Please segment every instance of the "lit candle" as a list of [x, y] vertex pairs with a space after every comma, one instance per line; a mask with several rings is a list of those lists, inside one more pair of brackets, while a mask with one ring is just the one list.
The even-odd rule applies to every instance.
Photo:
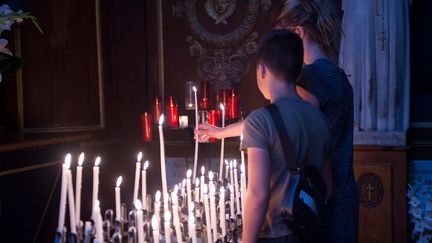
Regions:
[[[221, 148], [220, 161], [219, 176], [219, 180], [222, 181], [223, 166], [224, 158], [224, 138], [222, 138], [221, 141]], [[220, 108], [222, 112], [222, 128], [225, 127], [225, 108], [223, 104], [221, 102], [220, 107]]]
[[70, 225], [71, 229], [71, 233], [76, 235], [77, 233], [77, 226], [75, 218], [76, 213], [75, 210], [75, 202], [73, 188], [73, 184], [71, 170], [69, 169], [68, 168], [66, 172], [67, 174], [67, 191], [68, 197], [69, 211]]
[[195, 202], [198, 203], [200, 202], [200, 179], [198, 178], [196, 178], [195, 183]]
[[80, 214], [81, 198], [82, 178], [82, 171], [83, 167], [82, 167], [84, 160], [84, 153], [81, 153], [79, 157], [77, 169], [76, 182], [76, 196], [75, 201], [76, 219], [77, 227], [79, 227], [80, 223]]
[[207, 184], [204, 184], [203, 189], [203, 197], [205, 213], [206, 223], [207, 238], [207, 242], [211, 242], [212, 241], [211, 224], [210, 220], [211, 218], [209, 207], [208, 191], [208, 187]]
[[213, 181], [214, 177], [214, 173], [211, 171], [210, 170], [208, 175], [209, 181], [209, 191], [210, 191], [212, 186], [214, 186], [214, 182]]
[[193, 214], [190, 214], [188, 220], [189, 235], [192, 240], [192, 243], [197, 243], [196, 228], [195, 222], [195, 218]]
[[220, 190], [220, 198], [219, 202], [220, 214], [220, 225], [222, 232], [222, 238], [225, 237], [226, 233], [226, 228], [225, 211], [225, 191], [224, 187], [221, 187]]
[[166, 172], [165, 157], [164, 138], [163, 133], [163, 129], [162, 125], [164, 121], [164, 116], [163, 113], [160, 117], [159, 122], [159, 127], [158, 125], [159, 130], [160, 148], [161, 169], [162, 178], [162, 182], [163, 194], [168, 193], [167, 187]]
[[65, 158], [65, 162], [62, 166], [62, 175], [61, 190], [60, 201], [59, 214], [57, 232], [63, 233], [64, 222], [65, 220], [66, 207], [67, 187], [67, 175], [66, 171], [69, 169], [71, 161], [71, 155], [67, 154]]
[[157, 218], [159, 218], [155, 215], [153, 215], [151, 222], [152, 223], [153, 235], [153, 242], [155, 243], [159, 243], [159, 222]]
[[200, 199], [202, 202], [203, 198], [203, 187], [205, 183], [205, 168], [203, 165], [201, 168], [201, 183], [200, 181], [201, 189], [201, 197]]
[[94, 204], [95, 202], [98, 198], [99, 179], [99, 167], [101, 160], [102, 159], [98, 156], [95, 161], [95, 163], [93, 169], [93, 188], [92, 203], [94, 209]]
[[[198, 139], [198, 135], [196, 132], [195, 139], [195, 143], [194, 160], [193, 177], [194, 181], [196, 177], [197, 164], [198, 156], [198, 146], [199, 144]], [[194, 85], [193, 88], [194, 93], [195, 109], [195, 129], [198, 129], [199, 119], [198, 114], [198, 110], [197, 93], [197, 89]]]
[[146, 171], [149, 165], [149, 163], [150, 162], [146, 161], [143, 166], [142, 175], [142, 199], [143, 209], [147, 210], [147, 194], [146, 177]]
[[159, 191], [157, 191], [155, 196], [154, 209], [154, 210], [158, 224], [160, 221], [160, 206], [161, 192]]
[[237, 165], [237, 161], [235, 159], [234, 161], [234, 166], [233, 164], [234, 170], [233, 168], [234, 178], [234, 187], [235, 191], [236, 205], [237, 214], [240, 214], [240, 191], [238, 183]]
[[165, 220], [164, 224], [165, 234], [165, 242], [167, 243], [171, 243], [171, 213], [168, 211], [167, 210], [164, 214], [164, 218]]
[[138, 243], [144, 243], [145, 240], [144, 231], [143, 217], [142, 204], [140, 200], [138, 198], [135, 202], [136, 212], [136, 219], [138, 235]]
[[235, 219], [236, 217], [234, 209], [234, 188], [232, 184], [229, 185], [230, 195], [230, 212], [231, 218]]
[[134, 189], [133, 194], [133, 202], [135, 202], [137, 200], [138, 196], [139, 184], [140, 174], [141, 166], [142, 152], [139, 152], [137, 156], [137, 160], [136, 164], [135, 175]]
[[225, 177], [228, 181], [229, 171], [229, 164], [227, 160], [225, 160]]
[[171, 195], [172, 202], [173, 216], [173, 223], [175, 228], [177, 241], [178, 243], [182, 243], [183, 242], [181, 229], [179, 216], [178, 199], [177, 192], [174, 188], [174, 190]]
[[191, 184], [191, 180], [192, 172], [193, 171], [189, 170], [187, 172], [186, 182], [187, 190], [187, 197], [188, 207], [191, 203], [192, 201]]
[[215, 192], [215, 186], [211, 184], [210, 183], [209, 188], [210, 194], [209, 192], [210, 198], [210, 206], [211, 222], [211, 226], [213, 233], [212, 232], [213, 238], [213, 242], [216, 242], [217, 240], [217, 216], [216, 211]]
[[242, 211], [244, 211], [244, 205], [246, 193], [246, 180], [245, 169], [245, 165], [243, 164], [242, 163], [240, 167], [241, 173], [241, 182], [240, 180], [241, 186], [241, 197], [242, 207]]
[[186, 196], [186, 179], [183, 179], [182, 184], [181, 191], [181, 195], [183, 198], [184, 200]]
[[122, 176], [119, 176], [116, 182], [115, 193], [115, 198], [116, 216], [116, 220], [119, 221], [121, 220], [121, 209], [120, 211], [121, 205], [121, 199], [120, 186], [122, 182]]

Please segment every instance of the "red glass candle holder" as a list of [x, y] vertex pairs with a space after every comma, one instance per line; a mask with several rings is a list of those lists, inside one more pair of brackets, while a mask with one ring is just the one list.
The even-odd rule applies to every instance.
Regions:
[[149, 142], [153, 140], [152, 122], [151, 115], [148, 113], [150, 112], [145, 112], [141, 114], [141, 119], [142, 137], [143, 141]]
[[[214, 110], [209, 110], [208, 113], [208, 124], [215, 126], [219, 126], [219, 123], [221, 115], [220, 110], [216, 109]], [[211, 142], [215, 142], [218, 140], [215, 138], [209, 138], [209, 141]]]
[[166, 105], [167, 121], [168, 127], [173, 128], [178, 128], [179, 126], [178, 107], [178, 106], [174, 97], [173, 96], [169, 96], [167, 100]]
[[219, 107], [221, 103], [224, 106], [225, 110], [225, 114], [228, 114], [228, 110], [226, 109], [230, 108], [228, 106], [228, 90], [224, 89], [220, 90], [219, 91], [216, 98], [217, 104], [216, 106]]
[[228, 104], [228, 109], [226, 109], [226, 117], [229, 119], [237, 119], [239, 116], [239, 100], [238, 93], [236, 89], [231, 89], [233, 90], [230, 90], [227, 100]]
[[163, 113], [163, 107], [162, 100], [160, 96], [155, 96], [153, 102], [152, 106], [153, 114], [153, 122], [154, 124], [158, 124], [159, 123], [159, 119], [160, 117]]
[[210, 94], [210, 85], [208, 81], [204, 80], [201, 82], [201, 86], [200, 95], [201, 97], [200, 102], [200, 109], [205, 110], [210, 109], [211, 105]]

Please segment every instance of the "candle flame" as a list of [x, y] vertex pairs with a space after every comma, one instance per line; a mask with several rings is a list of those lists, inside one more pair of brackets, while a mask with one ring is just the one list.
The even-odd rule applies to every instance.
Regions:
[[189, 208], [189, 212], [193, 212], [195, 206], [193, 201], [192, 203], [191, 201], [191, 205], [190, 203], [188, 210]]
[[208, 192], [208, 186], [209, 185], [205, 184], [203, 186], [203, 194], [207, 194]]
[[164, 204], [168, 204], [169, 200], [169, 195], [170, 194], [166, 193], [164, 195]]
[[168, 211], [167, 210], [164, 214], [165, 223], [166, 222], [170, 222], [171, 218], [171, 213]]
[[84, 161], [84, 159], [85, 157], [83, 152], [82, 152], [79, 157], [78, 164], [80, 166], [82, 166]]
[[190, 168], [187, 172], [187, 179], [190, 179], [192, 175], [192, 171]]
[[71, 154], [68, 153], [65, 158], [65, 162], [64, 162], [67, 169], [71, 168], [70, 167], [71, 161]]
[[229, 166], [230, 170], [234, 169], [233, 168], [233, 161], [231, 159]]
[[220, 108], [222, 111], [223, 113], [225, 111], [225, 107], [221, 102], [220, 104]]
[[244, 173], [245, 173], [245, 165], [243, 164], [241, 164], [240, 167], [241, 172]]
[[197, 92], [197, 90], [196, 86], [193, 86], [192, 89], [194, 92]]
[[228, 166], [229, 166], [229, 164], [228, 160], [225, 160], [225, 165]]
[[199, 187], [200, 183], [200, 182], [199, 178], [196, 178], [195, 182], [195, 186], [198, 187]]
[[223, 186], [220, 188], [220, 193], [222, 196], [225, 192], [225, 190]]
[[122, 182], [122, 176], [119, 176], [116, 183], [116, 187], [120, 187], [120, 186]]
[[139, 152], [137, 156], [137, 162], [140, 162], [142, 158], [143, 154], [142, 156], [142, 152]]
[[158, 221], [156, 215], [153, 215], [152, 218], [151, 222], [153, 230], [154, 231], [158, 231], [158, 226], [159, 228], [158, 223]]
[[95, 160], [95, 166], [99, 166], [101, 161], [101, 159], [99, 155]]
[[161, 196], [161, 192], [158, 190], [156, 193], [155, 197], [155, 201], [158, 202], [160, 202]]
[[204, 177], [205, 173], [205, 168], [203, 165], [201, 168], [201, 173]]
[[214, 175], [212, 171], [210, 171], [208, 176], [210, 181], [212, 181], [214, 177]]
[[143, 170], [147, 170], [147, 169], [149, 165], [149, 161], [147, 161], [149, 160], [145, 161], [143, 168]]
[[243, 141], [243, 132], [240, 136], [240, 141]]
[[136, 209], [138, 210], [142, 210], [142, 204], [140, 200], [138, 199], [136, 199], [134, 204]]
[[233, 165], [234, 169], [238, 168], [237, 167], [237, 161], [235, 159]]
[[159, 126], [163, 126], [162, 125], [164, 122], [164, 115], [162, 114], [159, 119]]

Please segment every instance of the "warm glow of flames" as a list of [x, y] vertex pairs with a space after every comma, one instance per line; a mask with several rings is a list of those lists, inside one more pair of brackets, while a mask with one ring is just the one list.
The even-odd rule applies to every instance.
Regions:
[[95, 166], [99, 166], [101, 162], [101, 159], [99, 155], [95, 160]]
[[192, 170], [189, 169], [187, 172], [187, 179], [190, 179], [192, 175]]
[[214, 175], [212, 171], [210, 171], [208, 176], [210, 181], [212, 181], [214, 177]]
[[194, 92], [197, 92], [197, 90], [196, 86], [193, 86], [192, 89]]
[[122, 182], [122, 176], [119, 176], [116, 183], [116, 187], [120, 187], [120, 186]]
[[156, 215], [153, 215], [152, 218], [151, 222], [153, 230], [156, 231], [158, 231], [159, 226], [158, 223]]
[[220, 107], [220, 109], [224, 112], [225, 111], [225, 107], [221, 102]]
[[68, 153], [65, 158], [65, 162], [64, 162], [67, 169], [69, 169], [71, 164], [71, 154]]
[[164, 122], [164, 115], [162, 114], [159, 119], [159, 126], [163, 126], [162, 125]]
[[80, 166], [82, 166], [84, 161], [85, 156], [83, 152], [82, 152], [79, 157], [78, 164]]
[[143, 170], [147, 170], [147, 169], [149, 165], [149, 161], [145, 161], [143, 168]]
[[142, 152], [139, 152], [137, 156], [137, 162], [140, 162], [142, 160], [142, 156], [143, 156]]
[[201, 173], [204, 177], [205, 173], [205, 168], [203, 165], [201, 168]]
[[142, 204], [140, 200], [138, 199], [136, 199], [134, 204], [135, 204], [136, 209], [138, 210], [142, 210]]

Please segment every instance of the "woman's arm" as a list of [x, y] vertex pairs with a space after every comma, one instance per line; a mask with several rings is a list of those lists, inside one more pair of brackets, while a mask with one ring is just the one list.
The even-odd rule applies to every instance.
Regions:
[[248, 187], [245, 200], [245, 207], [243, 215], [244, 219], [243, 226], [243, 237], [242, 242], [247, 243], [254, 243], [258, 241], [259, 234], [264, 220], [267, 209], [270, 196], [270, 160], [268, 151], [258, 148], [247, 148], [248, 152]]
[[199, 140], [202, 141], [207, 141], [209, 137], [220, 139], [229, 137], [233, 137], [240, 136], [243, 130], [244, 122], [245, 121], [241, 121], [236, 123], [235, 123], [223, 128], [218, 127], [206, 124], [199, 124], [197, 133], [198, 131]]

